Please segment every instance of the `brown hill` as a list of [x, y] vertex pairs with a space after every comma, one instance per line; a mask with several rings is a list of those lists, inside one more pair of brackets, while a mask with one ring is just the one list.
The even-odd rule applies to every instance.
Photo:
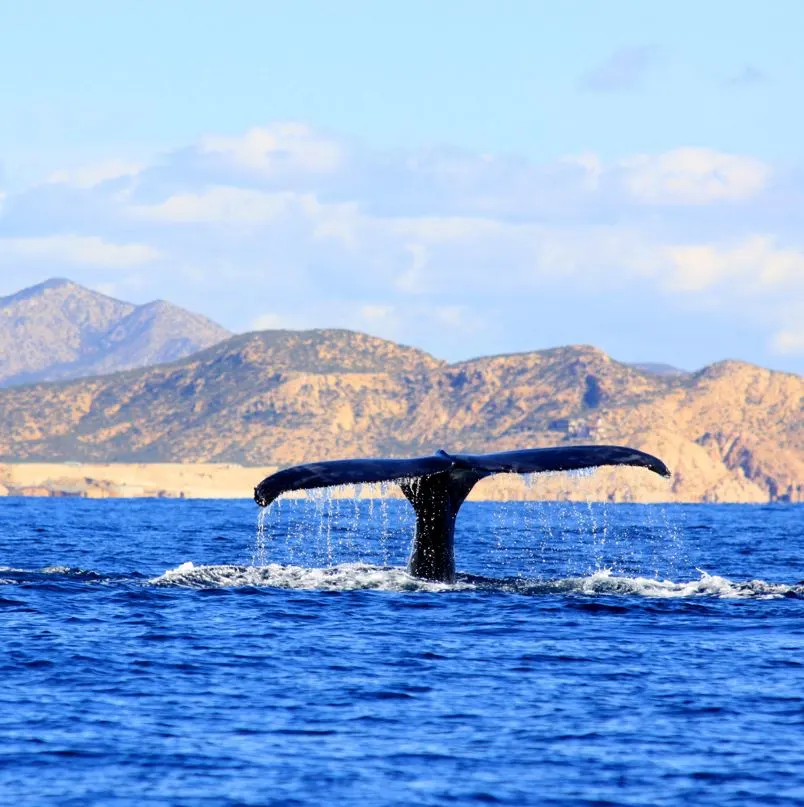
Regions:
[[137, 306], [99, 294], [67, 280], [53, 279], [0, 300], [0, 386], [79, 377], [119, 371], [179, 359], [230, 337], [229, 332], [207, 319], [162, 301]]
[[[303, 332], [271, 331], [238, 336], [178, 362], [105, 377], [0, 390], [0, 461], [231, 462], [264, 466], [333, 457], [427, 453], [441, 446], [451, 450], [480, 451], [557, 444], [604, 442], [631, 444], [662, 456], [675, 472], [671, 485], [638, 471], [624, 484], [623, 476], [600, 472], [578, 488], [595, 497], [724, 501], [803, 500], [804, 488], [804, 378], [736, 362], [724, 362], [684, 376], [659, 376], [616, 362], [594, 347], [578, 346], [446, 364], [421, 351], [342, 329]], [[561, 478], [539, 481], [548, 496], [561, 496], [568, 484]]]

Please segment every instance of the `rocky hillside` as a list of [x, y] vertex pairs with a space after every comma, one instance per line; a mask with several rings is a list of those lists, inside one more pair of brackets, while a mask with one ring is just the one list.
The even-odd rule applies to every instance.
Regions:
[[0, 386], [73, 378], [120, 371], [179, 359], [230, 337], [229, 332], [207, 319], [162, 301], [139, 306], [113, 299], [65, 280], [54, 279], [0, 300]]
[[[0, 390], [0, 461], [229, 462], [260, 466], [348, 456], [424, 454], [442, 446], [449, 450], [482, 451], [560, 444], [601, 442], [626, 443], [661, 455], [675, 472], [671, 484], [635, 469], [601, 472], [577, 484], [593, 497], [707, 501], [804, 500], [804, 378], [733, 361], [717, 364], [693, 374], [659, 375], [618, 363], [593, 347], [579, 346], [446, 364], [421, 351], [346, 330], [301, 332], [273, 331], [238, 336], [180, 361], [112, 376]], [[539, 481], [551, 497], [577, 485], [560, 475]]]

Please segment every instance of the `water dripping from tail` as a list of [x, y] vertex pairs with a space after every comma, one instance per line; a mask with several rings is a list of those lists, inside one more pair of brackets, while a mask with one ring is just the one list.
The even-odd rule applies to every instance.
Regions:
[[266, 535], [265, 524], [268, 514], [273, 508], [275, 503], [266, 508], [260, 508], [258, 514], [256, 534], [254, 550], [252, 554], [251, 563], [251, 567], [261, 567], [266, 565], [266, 542], [265, 537]]

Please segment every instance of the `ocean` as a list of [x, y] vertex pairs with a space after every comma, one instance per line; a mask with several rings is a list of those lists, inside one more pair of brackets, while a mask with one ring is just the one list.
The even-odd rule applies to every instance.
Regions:
[[0, 499], [0, 635], [3, 650], [0, 722], [0, 802], [4, 805], [690, 805], [804, 805], [804, 540], [804, 506], [465, 503], [455, 535], [459, 579], [452, 585], [417, 582], [403, 572], [414, 524], [406, 501], [313, 498], [275, 502], [259, 531], [256, 506], [247, 501]]

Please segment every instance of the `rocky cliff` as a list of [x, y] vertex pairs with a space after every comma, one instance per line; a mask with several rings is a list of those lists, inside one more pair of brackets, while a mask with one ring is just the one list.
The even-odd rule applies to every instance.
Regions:
[[[237, 336], [178, 362], [110, 376], [0, 390], [0, 461], [165, 462], [230, 462], [256, 466], [281, 465], [320, 458], [427, 453], [442, 446], [448, 450], [485, 451], [559, 444], [602, 442], [630, 444], [661, 456], [675, 472], [671, 484], [634, 469], [602, 472], [568, 484], [565, 475], [540, 477], [538, 488], [548, 498], [565, 498], [568, 488], [596, 498], [701, 501], [804, 500], [804, 378], [736, 362], [721, 362], [697, 373], [659, 375], [619, 363], [593, 347], [581, 346], [485, 358], [449, 365], [418, 350], [350, 331], [322, 330], [301, 332], [271, 331]], [[510, 496], [525, 488], [505, 481]]]

